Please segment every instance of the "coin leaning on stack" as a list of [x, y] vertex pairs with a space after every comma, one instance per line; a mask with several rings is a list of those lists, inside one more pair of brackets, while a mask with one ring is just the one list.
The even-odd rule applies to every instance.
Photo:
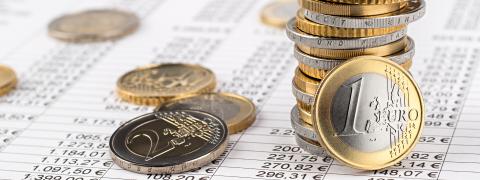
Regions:
[[[308, 152], [322, 156], [325, 152], [321, 145], [323, 140], [316, 130], [320, 120], [315, 115], [322, 100], [318, 100], [319, 90], [331, 71], [338, 68], [349, 59], [367, 55], [384, 57], [407, 70], [412, 66], [412, 60], [415, 53], [415, 45], [414, 40], [407, 36], [407, 25], [421, 18], [425, 13], [425, 2], [421, 0], [299, 0], [300, 7], [295, 18], [291, 19], [286, 26], [287, 37], [295, 43], [294, 56], [299, 62], [292, 83], [293, 94], [297, 101], [297, 105], [291, 111], [291, 122], [296, 134], [296, 138], [298, 145]], [[329, 153], [349, 166], [361, 169], [378, 169], [391, 164], [359, 165], [335, 155], [330, 148], [325, 148]], [[343, 102], [350, 105], [357, 102]], [[377, 61], [369, 61], [371, 65]], [[384, 67], [391, 67], [387, 63]], [[369, 64], [365, 63], [365, 67]]]

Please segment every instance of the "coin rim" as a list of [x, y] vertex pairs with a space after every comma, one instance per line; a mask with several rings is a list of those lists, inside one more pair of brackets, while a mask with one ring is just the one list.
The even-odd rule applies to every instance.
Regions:
[[[244, 130], [248, 128], [255, 122], [256, 118], [256, 113], [257, 113], [255, 104], [249, 99], [248, 98], [234, 93], [226, 92], [211, 92], [207, 93], [197, 93], [183, 96], [171, 99], [166, 101], [158, 106], [154, 109], [154, 112], [161, 111], [159, 110], [167, 104], [186, 99], [198, 96], [213, 95], [223, 96], [233, 98], [244, 103], [248, 106], [250, 107], [250, 111], [246, 112], [244, 117], [238, 117], [239, 113], [230, 121], [226, 122], [228, 121], [222, 119], [227, 125], [228, 131], [229, 129], [229, 134], [235, 134]], [[230, 124], [227, 122], [231, 122]]]
[[[407, 28], [404, 28], [397, 31], [392, 32], [392, 33], [375, 36], [354, 38], [328, 37], [312, 35], [302, 31], [297, 27], [297, 18], [293, 18], [288, 21], [286, 28], [286, 34], [288, 38], [292, 41], [296, 43], [301, 44], [315, 48], [334, 49], [346, 49], [369, 48], [376, 47], [388, 44], [394, 42], [403, 38], [407, 36]], [[326, 42], [324, 43], [318, 43], [320, 42]]]
[[[320, 87], [316, 93], [314, 106], [312, 110], [315, 131], [318, 136], [318, 140], [322, 147], [326, 149], [331, 156], [349, 166], [357, 169], [374, 170], [384, 168], [392, 165], [405, 158], [417, 144], [424, 127], [425, 109], [422, 95], [418, 85], [408, 71], [407, 71], [399, 65], [383, 57], [371, 56], [362, 56], [353, 58], [332, 70], [321, 83]], [[367, 163], [355, 162], [350, 159], [339, 154], [337, 150], [335, 149], [336, 145], [326, 141], [327, 137], [324, 133], [324, 126], [322, 125], [323, 121], [330, 120], [329, 113], [325, 114], [320, 114], [318, 109], [331, 109], [331, 102], [324, 102], [329, 100], [325, 97], [332, 97], [332, 96], [326, 86], [331, 82], [337, 81], [335, 79], [331, 79], [337, 74], [342, 72], [342, 70], [350, 66], [350, 64], [359, 62], [360, 60], [367, 65], [367, 61], [372, 61], [384, 63], [396, 69], [407, 77], [414, 87], [415, 90], [419, 97], [418, 102], [421, 114], [419, 117], [420, 119], [419, 127], [412, 142], [409, 147], [404, 150], [401, 155], [400, 155], [395, 158], [388, 158], [392, 160], [387, 161], [381, 165], [374, 165]], [[362, 69], [356, 69], [361, 73]], [[363, 66], [367, 68], [371, 68], [370, 66]], [[348, 68], [352, 70], [356, 68]], [[354, 71], [350, 73], [356, 74]]]
[[315, 132], [312, 125], [308, 123], [301, 119], [300, 110], [298, 106], [296, 104], [292, 109], [290, 113], [291, 113], [290, 116], [291, 124], [296, 134], [300, 135], [313, 141], [317, 141], [318, 137]]
[[400, 10], [407, 5], [407, 2], [403, 2], [386, 4], [371, 4], [367, 5], [363, 4], [352, 4], [334, 3], [326, 1], [316, 0], [297, 0], [302, 8], [307, 9], [311, 11], [324, 14], [338, 16], [353, 16], [357, 17], [362, 16], [372, 16], [390, 13]]
[[[365, 28], [369, 29], [374, 28], [386, 28], [394, 26], [406, 25], [416, 21], [420, 19], [425, 15], [426, 11], [426, 4], [424, 0], [417, 0], [418, 4], [408, 0], [408, 4], [403, 8], [401, 10], [390, 13], [373, 16], [359, 17], [337, 16], [330, 15], [319, 13], [304, 9], [304, 18], [316, 23], [339, 28]], [[415, 8], [410, 9], [411, 5]], [[406, 23], [405, 19], [409, 19]], [[339, 21], [343, 24], [338, 24]], [[373, 24], [370, 26], [367, 24]], [[329, 19], [328, 21], [325, 19]]]

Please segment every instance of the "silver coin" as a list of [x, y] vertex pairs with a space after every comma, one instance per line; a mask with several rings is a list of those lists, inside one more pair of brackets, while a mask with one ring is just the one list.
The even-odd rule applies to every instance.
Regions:
[[315, 99], [314, 95], [303, 92], [297, 87], [294, 81], [292, 81], [292, 92], [295, 98], [300, 101], [308, 105], [313, 105], [315, 100]]
[[[297, 60], [297, 61], [301, 63], [309, 66], [316, 69], [329, 70], [330, 70], [344, 62], [346, 61], [342, 59], [328, 59], [320, 58], [308, 55], [309, 54], [304, 53], [296, 47], [294, 49], [294, 56]], [[408, 61], [412, 59], [415, 53], [415, 45], [414, 40], [409, 37], [407, 37], [409, 42], [404, 50], [394, 54], [386, 57], [395, 62], [398, 64], [403, 64]]]
[[297, 145], [305, 151], [311, 154], [319, 156], [326, 156], [327, 154], [325, 150], [317, 143], [313, 141], [307, 139], [297, 134], [296, 133], [295, 137], [297, 144]]
[[397, 31], [393, 33], [379, 36], [360, 38], [332, 38], [317, 36], [310, 35], [299, 30], [296, 25], [296, 19], [294, 18], [287, 23], [286, 30], [287, 37], [291, 40], [297, 43], [316, 48], [329, 49], [351, 49], [368, 48], [380, 46], [388, 44], [396, 41], [405, 37], [407, 32], [407, 28]]
[[317, 23], [329, 26], [344, 28], [381, 28], [390, 27], [407, 24], [411, 23], [419, 19], [425, 15], [426, 10], [425, 1], [423, 0], [412, 0], [408, 2], [407, 6], [400, 10], [395, 12], [383, 15], [367, 17], [355, 17], [335, 16], [318, 13], [312, 11], [306, 10], [304, 12], [305, 17], [310, 20]]
[[114, 162], [121, 167], [127, 170], [138, 173], [178, 173], [201, 167], [209, 163], [220, 156], [226, 149], [228, 134], [228, 130], [225, 122], [215, 116], [204, 112], [192, 110], [177, 110], [175, 111], [165, 111], [146, 114], [131, 120], [119, 127], [112, 135], [110, 141], [110, 154]]
[[302, 121], [299, 116], [299, 111], [297, 106], [294, 106], [291, 111], [291, 122], [292, 126], [295, 131], [295, 133], [304, 137], [308, 139], [313, 141], [317, 141], [318, 139], [316, 132], [314, 131], [312, 126]]

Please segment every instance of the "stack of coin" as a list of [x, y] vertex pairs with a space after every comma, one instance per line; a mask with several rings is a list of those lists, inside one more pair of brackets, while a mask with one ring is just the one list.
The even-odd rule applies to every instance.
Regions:
[[226, 149], [228, 135], [239, 132], [247, 128], [254, 122], [256, 115], [256, 108], [252, 101], [242, 96], [231, 93], [217, 93], [213, 92], [216, 82], [214, 73], [206, 68], [198, 65], [184, 64], [161, 64], [137, 68], [121, 76], [117, 83], [117, 93], [125, 101], [141, 105], [154, 105], [158, 107], [153, 112], [134, 118], [121, 126], [114, 132], [110, 140], [110, 153], [114, 162], [121, 167], [127, 170], [139, 173], [179, 173], [204, 166], [221, 155]]
[[297, 12], [296, 17], [290, 20], [286, 26], [287, 37], [295, 43], [294, 56], [297, 60], [298, 64], [292, 84], [292, 90], [297, 102], [291, 113], [291, 123], [297, 133], [297, 141], [300, 146], [311, 153], [320, 155], [324, 152], [320, 147], [319, 138], [314, 130], [317, 119], [312, 117], [316, 103], [316, 97], [322, 83], [330, 72], [351, 58], [368, 55], [385, 57], [407, 70], [411, 67], [415, 49], [414, 41], [406, 35], [408, 24], [417, 20], [425, 14], [425, 0], [299, 0], [300, 8]]

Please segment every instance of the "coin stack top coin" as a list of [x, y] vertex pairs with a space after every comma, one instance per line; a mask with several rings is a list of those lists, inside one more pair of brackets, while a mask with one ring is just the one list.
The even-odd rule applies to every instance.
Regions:
[[[327, 108], [335, 109], [349, 109], [340, 105], [358, 103], [353, 94], [348, 102], [348, 92], [356, 93], [355, 89], [358, 85], [352, 81], [344, 82], [336, 76], [328, 76], [334, 70], [344, 66], [349, 59], [365, 55], [381, 56], [387, 58], [390, 62], [384, 64], [385, 68], [393, 64], [399, 64], [383, 71], [387, 71], [400, 67], [404, 71], [394, 70], [401, 74], [410, 68], [415, 51], [415, 43], [407, 34], [407, 25], [422, 17], [425, 13], [425, 0], [298, 0], [300, 7], [295, 18], [291, 19], [286, 26], [287, 37], [295, 43], [294, 56], [298, 60], [298, 65], [292, 84], [293, 95], [297, 100], [297, 105], [293, 108], [291, 117], [292, 125], [296, 131], [298, 145], [307, 151], [317, 154], [321, 152], [320, 145], [326, 146], [325, 150], [338, 159], [347, 157], [341, 161], [352, 167], [363, 169], [376, 169], [391, 165], [391, 163], [365, 164], [359, 164], [353, 160], [348, 160], [348, 155], [343, 156], [335, 155], [336, 151], [353, 147], [343, 146], [336, 141], [328, 141], [326, 134], [321, 136], [317, 133], [325, 131], [324, 117], [314, 114], [331, 101], [318, 99], [325, 80], [341, 84], [348, 83], [356, 85], [350, 89], [335, 89], [344, 92], [345, 100]], [[365, 62], [359, 61], [355, 63], [364, 65], [348, 66], [351, 71], [369, 69], [369, 62], [374, 64], [372, 58], [365, 58]], [[372, 88], [361, 88], [365, 91], [374, 91], [376, 86], [380, 89], [388, 86], [378, 81], [378, 84], [371, 84]], [[397, 149], [396, 142], [392, 142], [391, 146], [397, 154], [409, 152], [409, 149]], [[346, 126], [349, 124], [341, 124], [337, 126], [330, 126], [329, 132], [338, 132], [342, 125]], [[391, 162], [396, 162], [401, 159], [393, 155], [385, 159]], [[359, 158], [374, 157], [359, 153], [354, 156]], [[389, 83], [401, 83], [395, 81], [385, 75]], [[414, 144], [415, 138], [411, 138], [406, 146]], [[375, 142], [362, 141], [364, 147]], [[355, 152], [367, 152], [371, 149], [361, 149]], [[378, 114], [378, 118], [377, 121], [386, 117]], [[340, 92], [330, 93], [331, 98]], [[359, 98], [370, 98], [362, 96], [367, 92], [363, 92]], [[350, 115], [358, 111], [348, 111]], [[403, 109], [396, 113], [405, 113]], [[409, 90], [416, 88], [413, 84]], [[408, 107], [403, 103], [401, 107]], [[421, 130], [418, 126], [415, 130]], [[405, 93], [405, 88], [401, 91]], [[355, 143], [353, 139], [351, 143]]]

